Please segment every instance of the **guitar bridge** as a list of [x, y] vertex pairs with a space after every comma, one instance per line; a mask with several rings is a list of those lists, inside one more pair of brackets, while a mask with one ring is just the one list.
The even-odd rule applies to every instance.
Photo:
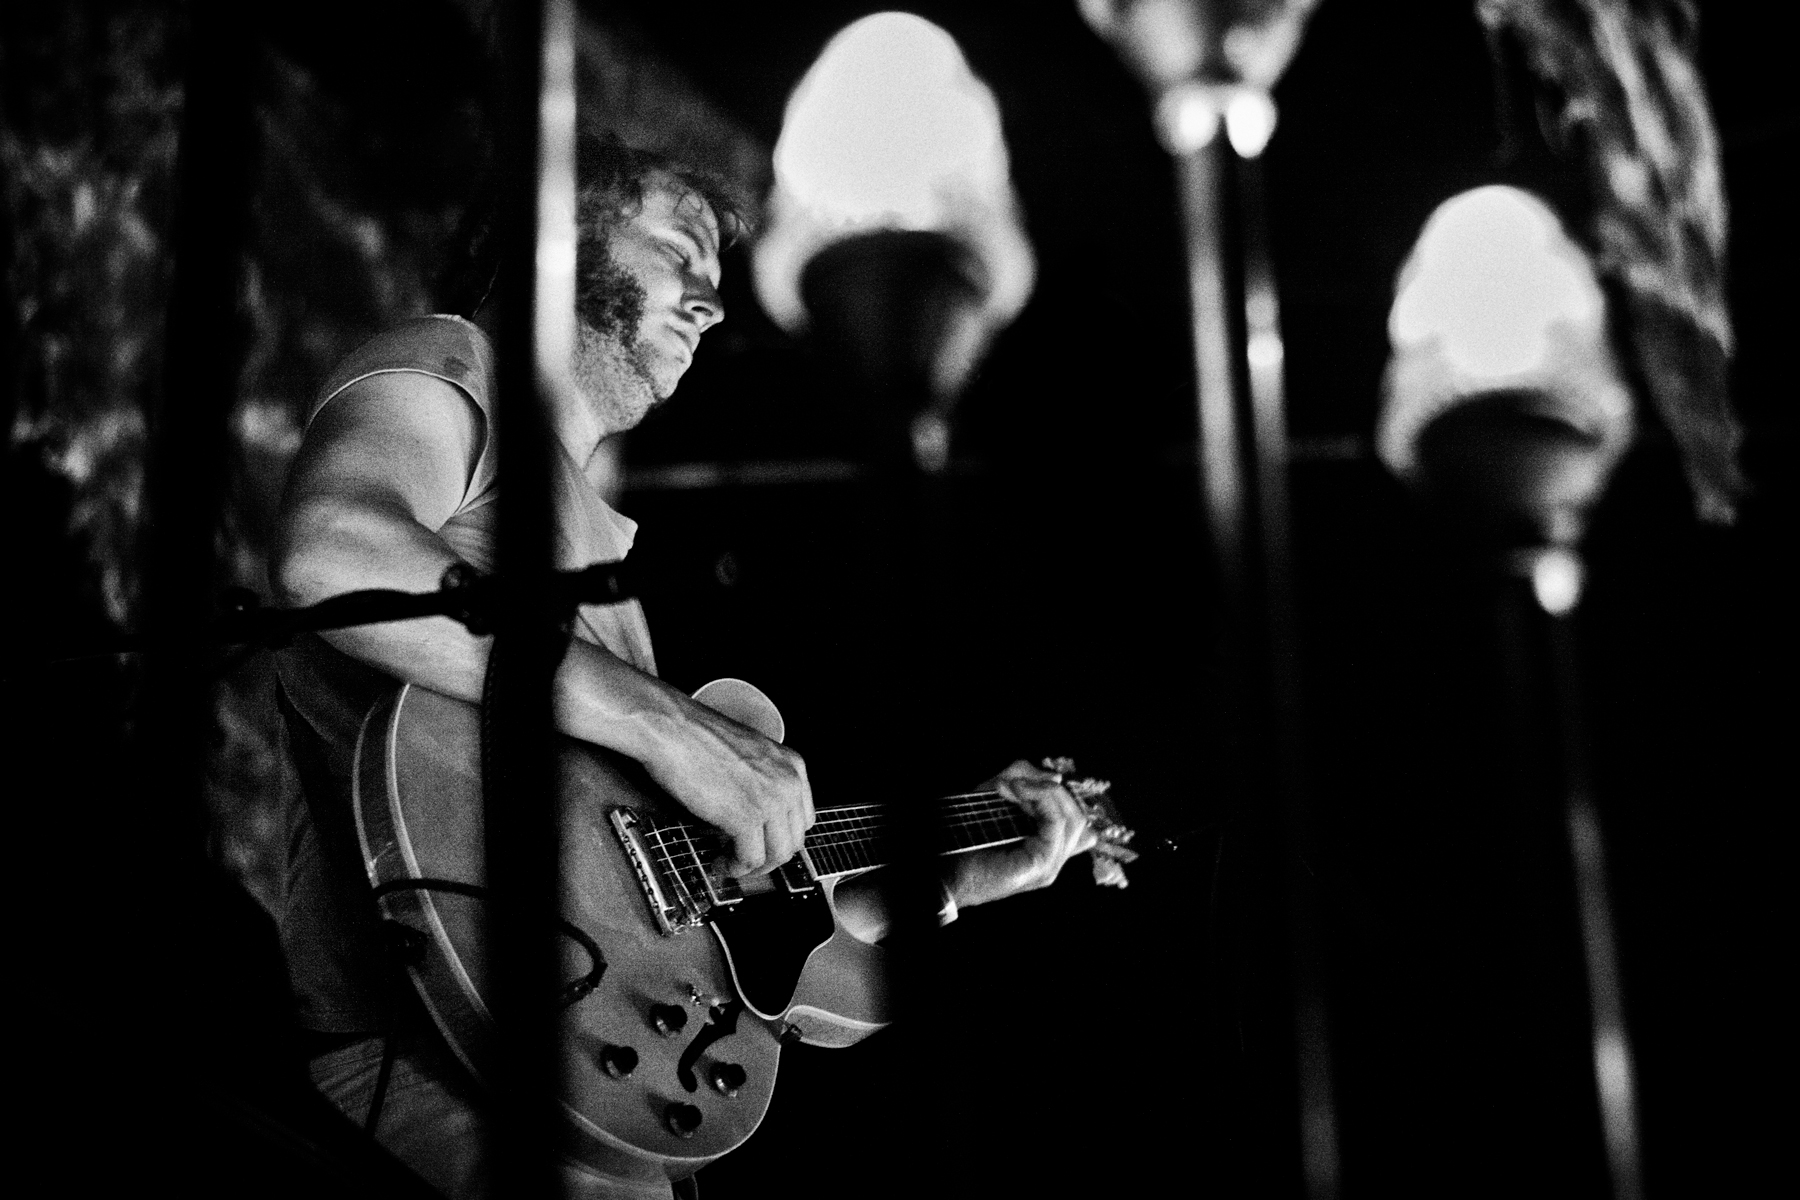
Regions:
[[609, 818], [623, 851], [633, 870], [656, 925], [666, 935], [675, 935], [703, 924], [714, 902], [709, 894], [696, 894], [682, 878], [680, 872], [659, 870], [657, 864], [658, 856], [646, 837], [646, 829], [635, 810], [620, 807], [610, 810]]

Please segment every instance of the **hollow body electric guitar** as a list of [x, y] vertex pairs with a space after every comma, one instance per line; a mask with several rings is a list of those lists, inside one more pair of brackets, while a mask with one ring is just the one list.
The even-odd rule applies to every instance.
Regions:
[[[855, 1043], [888, 1021], [879, 950], [837, 926], [832, 892], [839, 881], [882, 865], [893, 854], [888, 810], [879, 804], [820, 809], [800, 855], [768, 876], [728, 877], [721, 835], [688, 817], [629, 758], [567, 738], [559, 753], [563, 933], [568, 989], [562, 1019], [568, 1152], [602, 1170], [634, 1179], [682, 1178], [742, 1143], [757, 1127], [770, 1101], [783, 1039], [837, 1048]], [[432, 1017], [463, 1063], [479, 1078], [489, 1073], [493, 1038], [485, 975], [480, 719], [476, 706], [407, 684], [369, 712], [357, 744], [353, 799], [365, 866], [387, 926]], [[951, 854], [1023, 840], [1030, 819], [996, 792], [974, 792], [941, 800], [938, 853]], [[1104, 782], [1066, 779], [1100, 838], [1094, 876], [1121, 886], [1131, 833], [1112, 812]], [[695, 698], [778, 741], [783, 734], [780, 715], [763, 694], [742, 681], [722, 680], [701, 689]]]

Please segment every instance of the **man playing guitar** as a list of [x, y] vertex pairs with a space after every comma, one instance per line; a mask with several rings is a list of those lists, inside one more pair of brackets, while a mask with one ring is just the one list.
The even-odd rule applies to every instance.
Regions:
[[[289, 872], [281, 929], [302, 1025], [312, 1042], [314, 1082], [354, 1120], [368, 1116], [384, 1051], [392, 1057], [374, 1135], [429, 1182], [452, 1197], [488, 1193], [480, 1142], [484, 1096], [433, 1030], [384, 950], [349, 811], [350, 761], [358, 727], [374, 698], [397, 679], [473, 703], [480, 695], [490, 643], [443, 617], [342, 630], [300, 643], [279, 655], [280, 701], [305, 800], [289, 813]], [[295, 607], [359, 589], [433, 590], [453, 563], [492, 569], [496, 486], [489, 307], [473, 314], [410, 319], [357, 350], [320, 389], [279, 515], [271, 573], [280, 600]], [[717, 184], [658, 155], [584, 140], [579, 160], [577, 344], [571, 369], [577, 385], [552, 415], [558, 566], [570, 569], [625, 556], [636, 525], [607, 506], [590, 480], [599, 446], [672, 396], [705, 331], [722, 320], [719, 250], [742, 222]], [[634, 603], [582, 609], [554, 685], [554, 716], [562, 733], [634, 758], [681, 807], [722, 833], [739, 876], [770, 871], [795, 856], [816, 816], [804, 762], [796, 753], [722, 716], [659, 680], [642, 610]], [[944, 914], [1047, 884], [1095, 838], [1075, 801], [1051, 772], [1015, 762], [993, 786], [1032, 817], [1036, 831], [1022, 842], [944, 860]], [[880, 890], [863, 876], [837, 889], [838, 919], [858, 939], [877, 942], [888, 927]], [[667, 1196], [667, 1188], [608, 1178], [570, 1162], [564, 1175], [571, 1196]]]

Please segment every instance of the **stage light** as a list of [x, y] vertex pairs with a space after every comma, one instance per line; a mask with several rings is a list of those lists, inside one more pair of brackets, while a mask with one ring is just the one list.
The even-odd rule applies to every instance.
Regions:
[[1552, 332], [1562, 323], [1574, 338], [1591, 338], [1604, 324], [1605, 302], [1586, 257], [1563, 232], [1555, 215], [1538, 199], [1511, 187], [1489, 186], [1461, 194], [1442, 205], [1428, 221], [1406, 268], [1388, 326], [1396, 348], [1409, 348], [1435, 338], [1450, 367], [1474, 379], [1499, 380], [1540, 369], [1550, 357]]
[[1400, 274], [1398, 293], [1388, 321], [1392, 349], [1376, 446], [1382, 459], [1399, 477], [1454, 500], [1506, 535], [1566, 544], [1578, 538], [1589, 508], [1632, 437], [1634, 399], [1613, 353], [1606, 302], [1590, 260], [1543, 201], [1517, 189], [1492, 185], [1455, 196], [1431, 215]]
[[1243, 158], [1254, 158], [1259, 156], [1270, 140], [1276, 127], [1277, 111], [1272, 99], [1266, 92], [1250, 89], [1240, 89], [1228, 99], [1224, 113], [1224, 119], [1228, 138], [1234, 150]]
[[932, 391], [941, 397], [958, 392], [994, 334], [1016, 315], [1028, 297], [1036, 274], [1032, 253], [1021, 229], [997, 105], [989, 89], [974, 76], [950, 34], [920, 17], [889, 11], [858, 20], [833, 38], [791, 96], [774, 156], [775, 186], [770, 199], [768, 228], [754, 250], [755, 286], [766, 311], [784, 328], [797, 333], [816, 324], [803, 296], [802, 276], [823, 251], [869, 235], [922, 235], [887, 242], [892, 247], [925, 245], [924, 235], [941, 235], [971, 297], [945, 311], [932, 341]]
[[1157, 127], [1168, 149], [1174, 154], [1188, 154], [1204, 148], [1216, 136], [1221, 120], [1221, 110], [1206, 85], [1192, 84], [1173, 87], [1162, 96], [1157, 107]]
[[793, 94], [774, 156], [776, 176], [793, 200], [812, 212], [847, 225], [929, 229], [941, 223], [959, 188], [989, 193], [1004, 185], [1007, 162], [994, 99], [969, 71], [953, 39], [936, 25], [905, 13], [883, 13], [858, 21], [835, 38]]
[[1553, 616], [1564, 616], [1573, 610], [1579, 602], [1585, 580], [1584, 567], [1579, 557], [1564, 547], [1554, 546], [1539, 552], [1532, 563], [1530, 571], [1534, 594], [1543, 610]]
[[1078, 8], [1091, 27], [1113, 44], [1156, 97], [1158, 131], [1168, 150], [1177, 155], [1189, 155], [1209, 145], [1222, 123], [1233, 150], [1243, 158], [1259, 157], [1273, 135], [1277, 111], [1270, 92], [1297, 50], [1316, 0], [1078, 0]]

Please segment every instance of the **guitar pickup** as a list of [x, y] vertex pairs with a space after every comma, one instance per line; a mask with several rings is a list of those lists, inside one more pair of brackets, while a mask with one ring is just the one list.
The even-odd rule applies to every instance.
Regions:
[[724, 872], [723, 860], [716, 860], [703, 869], [703, 876], [710, 899], [715, 907], [728, 907], [739, 903], [746, 897], [740, 881]]
[[817, 880], [811, 869], [806, 855], [803, 851], [777, 870], [776, 877], [783, 890], [790, 896], [801, 896], [818, 891]]

